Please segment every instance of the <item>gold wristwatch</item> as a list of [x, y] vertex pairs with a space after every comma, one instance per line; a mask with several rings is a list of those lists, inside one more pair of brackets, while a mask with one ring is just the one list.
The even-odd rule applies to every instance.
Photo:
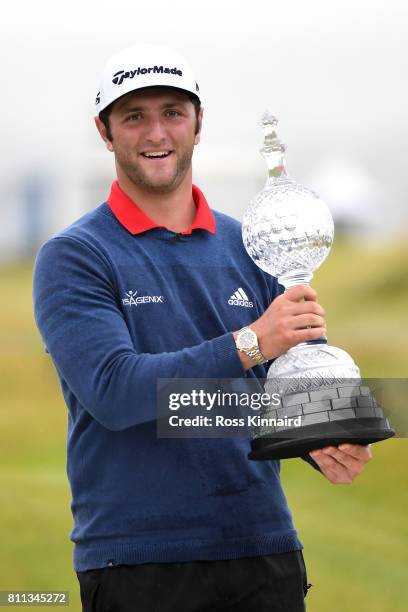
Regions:
[[239, 330], [236, 337], [235, 341], [237, 349], [241, 352], [245, 354], [253, 360], [257, 362], [257, 364], [261, 365], [267, 362], [267, 360], [262, 354], [259, 347], [258, 338], [256, 334], [250, 327], [246, 326]]

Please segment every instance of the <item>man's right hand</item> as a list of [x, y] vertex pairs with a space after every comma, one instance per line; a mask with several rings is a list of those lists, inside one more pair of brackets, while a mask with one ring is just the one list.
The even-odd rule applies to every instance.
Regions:
[[307, 285], [299, 285], [289, 289], [275, 299], [259, 319], [249, 325], [257, 335], [260, 349], [265, 358], [269, 360], [277, 357], [299, 343], [317, 339], [326, 335], [326, 323], [324, 317], [324, 309], [317, 303], [317, 292]]

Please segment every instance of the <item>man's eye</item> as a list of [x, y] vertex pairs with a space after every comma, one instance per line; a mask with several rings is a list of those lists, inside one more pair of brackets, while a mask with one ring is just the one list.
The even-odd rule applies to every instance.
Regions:
[[141, 119], [142, 117], [143, 116], [139, 113], [133, 113], [135, 114], [128, 115], [126, 119], [128, 121], [137, 121]]
[[180, 112], [176, 110], [171, 109], [173, 110], [167, 110], [167, 115], [170, 116], [176, 117], [180, 116]]

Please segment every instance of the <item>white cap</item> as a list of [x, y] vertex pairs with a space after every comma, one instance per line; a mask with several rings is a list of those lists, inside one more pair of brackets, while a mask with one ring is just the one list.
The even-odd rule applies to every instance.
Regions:
[[147, 87], [162, 86], [172, 87], [183, 90], [194, 95], [200, 100], [200, 91], [191, 68], [183, 57], [172, 49], [151, 45], [138, 45], [126, 49], [116, 54], [109, 59], [104, 68], [99, 90], [96, 97], [95, 104], [97, 114], [120, 97], [132, 91]]

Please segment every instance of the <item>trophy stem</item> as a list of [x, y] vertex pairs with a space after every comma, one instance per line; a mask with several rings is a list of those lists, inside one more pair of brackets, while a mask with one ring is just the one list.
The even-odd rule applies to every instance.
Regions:
[[286, 273], [278, 277], [278, 282], [285, 287], [285, 290], [291, 287], [298, 285], [308, 285], [313, 277], [313, 273], [308, 270], [301, 270], [297, 269]]

